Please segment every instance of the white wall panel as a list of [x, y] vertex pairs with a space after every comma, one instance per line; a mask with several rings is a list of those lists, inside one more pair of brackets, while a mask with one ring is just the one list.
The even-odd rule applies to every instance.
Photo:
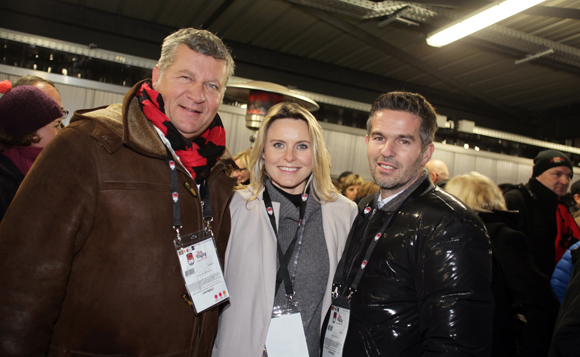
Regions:
[[[477, 171], [489, 177], [496, 183], [514, 183], [527, 182], [531, 176], [532, 170], [532, 160], [493, 153], [483, 152], [477, 152], [471, 149], [435, 143], [435, 151], [432, 158], [444, 161], [448, 166], [451, 177], [471, 171]], [[24, 69], [0, 65], [0, 80], [9, 79], [12, 83], [23, 75], [29, 74], [38, 75], [54, 81], [61, 95], [64, 108], [71, 111], [122, 102], [124, 94], [129, 88], [75, 78], [67, 77], [63, 80], [62, 76]], [[321, 123], [324, 137], [331, 154], [331, 174], [335, 177], [345, 171], [352, 171], [361, 175], [367, 180], [371, 180], [364, 140], [364, 129], [349, 128], [327, 123]], [[219, 110], [226, 130], [227, 145], [233, 154], [251, 147], [249, 138], [255, 133], [245, 127], [245, 110], [237, 107], [222, 105]], [[580, 169], [574, 168], [575, 176], [573, 181], [580, 180]]]
[[502, 160], [498, 160], [497, 165], [497, 173], [496, 177], [494, 181], [496, 184], [509, 183], [515, 184], [521, 182], [517, 180], [518, 175], [514, 175], [514, 173], [517, 173], [519, 168], [519, 164]]
[[472, 171], [476, 171], [476, 158], [469, 155], [456, 153], [454, 161], [454, 169], [453, 174], [450, 171], [450, 175], [462, 174]]
[[488, 177], [493, 181], [496, 182], [497, 174], [497, 165], [498, 161], [490, 158], [479, 157], [475, 157], [475, 171], [476, 171]]
[[254, 132], [245, 127], [245, 110], [231, 106], [221, 105], [219, 109], [219, 113], [226, 131], [226, 144], [232, 153], [234, 155], [241, 151], [248, 149], [252, 144], [249, 139], [254, 133]]
[[454, 152], [446, 151], [444, 148], [436, 147], [431, 159], [434, 160], [440, 160], [444, 162], [445, 162], [448, 167], [450, 173], [455, 172], [454, 169], [455, 154]]

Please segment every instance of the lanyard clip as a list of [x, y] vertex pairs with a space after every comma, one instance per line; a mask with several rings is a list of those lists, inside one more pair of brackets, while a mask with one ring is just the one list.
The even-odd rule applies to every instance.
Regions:
[[208, 217], [210, 218], [205, 218], [204, 221], [205, 225], [204, 230], [211, 232], [211, 222], [213, 222], [213, 217]]
[[180, 228], [182, 228], [181, 226], [177, 227], [179, 226], [174, 226], [175, 232], [176, 230], [177, 238], [178, 242], [181, 242]]
[[335, 286], [333, 292], [332, 290], [331, 296], [334, 300], [335, 299], [338, 297], [338, 292], [339, 286]]
[[350, 287], [349, 290], [349, 295], [347, 297], [348, 300], [351, 300], [353, 294], [356, 293], [357, 290], [355, 290], [353, 291]]
[[286, 296], [288, 299], [288, 308], [292, 308], [297, 307], [298, 303], [299, 302], [295, 301], [294, 302], [295, 292], [293, 292], [289, 294], [286, 294]]

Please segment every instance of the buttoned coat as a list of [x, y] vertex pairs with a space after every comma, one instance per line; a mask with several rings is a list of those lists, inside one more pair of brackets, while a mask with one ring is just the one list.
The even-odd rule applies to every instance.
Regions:
[[[218, 306], [198, 316], [182, 297], [186, 290], [173, 241], [177, 236], [173, 226], [173, 204], [167, 153], [151, 122], [144, 116], [134, 95], [140, 83], [126, 94], [123, 104], [76, 112], [71, 124], [61, 131], [43, 151], [28, 174], [0, 225], [0, 355], [53, 356], [210, 356], [217, 328]], [[230, 220], [228, 205], [235, 181], [224, 172], [226, 164], [221, 160], [213, 166], [208, 180], [213, 217], [213, 226], [219, 256], [223, 259], [229, 234]], [[196, 183], [179, 163], [177, 170], [179, 198], [183, 235], [203, 229], [201, 205]]]
[[[225, 307], [221, 314], [213, 357], [242, 356], [260, 357], [265, 343], [271, 317], [275, 294], [277, 245], [274, 232], [265, 208], [262, 193], [255, 200], [247, 201], [253, 194], [248, 189], [235, 192], [230, 205], [232, 220], [232, 227], [226, 255], [225, 266], [226, 281], [231, 297], [229, 306]], [[341, 257], [350, 227], [357, 213], [357, 206], [343, 196], [338, 196], [336, 201], [321, 203], [321, 209], [324, 235], [329, 257], [329, 274], [323, 303], [321, 320], [323, 320], [331, 302], [331, 293], [332, 283], [337, 264]], [[276, 220], [280, 215], [280, 203], [272, 202]]]

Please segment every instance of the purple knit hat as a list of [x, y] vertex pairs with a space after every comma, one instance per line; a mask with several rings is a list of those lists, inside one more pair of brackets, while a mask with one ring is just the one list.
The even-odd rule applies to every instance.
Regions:
[[20, 138], [32, 133], [45, 126], [55, 120], [62, 117], [63, 113], [58, 104], [50, 97], [39, 89], [33, 86], [26, 85], [10, 89], [9, 91], [0, 98], [0, 131], [9, 135], [15, 138]]

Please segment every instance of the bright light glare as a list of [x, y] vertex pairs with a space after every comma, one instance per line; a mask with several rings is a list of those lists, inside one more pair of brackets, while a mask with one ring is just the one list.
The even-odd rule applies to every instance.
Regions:
[[427, 42], [430, 46], [440, 47], [448, 44], [482, 29], [525, 10], [546, 0], [506, 0], [479, 13], [469, 15], [470, 17], [462, 21], [428, 37]]

